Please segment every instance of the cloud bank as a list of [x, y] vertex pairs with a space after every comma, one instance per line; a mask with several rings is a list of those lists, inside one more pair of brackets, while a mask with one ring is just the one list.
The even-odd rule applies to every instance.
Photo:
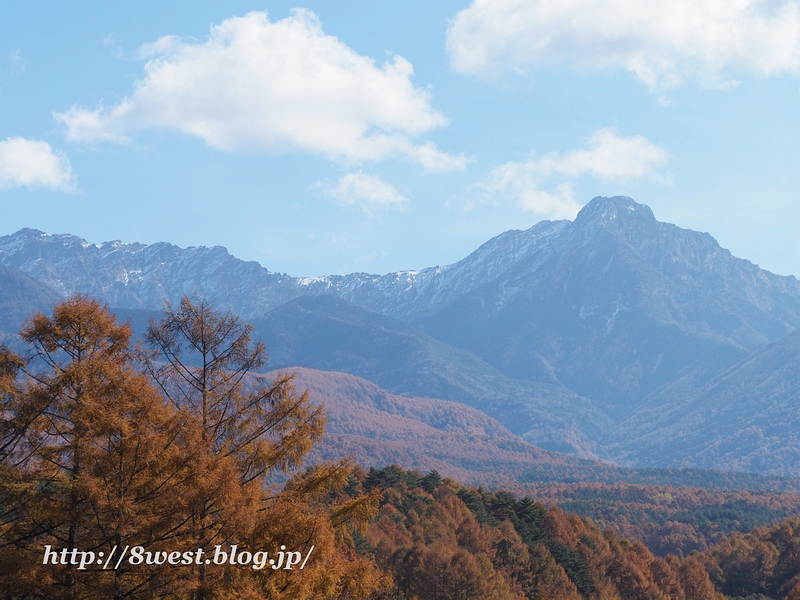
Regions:
[[90, 110], [78, 106], [53, 116], [66, 126], [71, 141], [125, 143], [133, 131], [151, 128], [171, 128], [202, 139], [210, 146], [224, 151], [307, 151], [336, 160], [355, 164], [401, 156], [418, 163], [428, 171], [463, 169], [467, 159], [440, 152], [431, 141], [417, 146], [413, 137], [446, 125], [448, 120], [431, 106], [429, 91], [412, 85], [413, 66], [399, 55], [378, 67], [372, 59], [358, 54], [334, 36], [326, 35], [313, 12], [296, 8], [290, 17], [271, 23], [265, 12], [252, 12], [211, 27], [207, 42], [185, 41], [170, 35], [142, 48], [140, 54], [146, 60], [144, 78], [138, 82], [132, 95], [113, 107]]
[[492, 78], [499, 72], [523, 72], [530, 68], [570, 65], [580, 69], [625, 68], [651, 88], [675, 86], [688, 77], [700, 77], [706, 84], [717, 85], [724, 83], [725, 71], [744, 72], [767, 76], [800, 72], [800, 5], [797, 1], [737, 0], [655, 0], [644, 2], [625, 0], [474, 0], [469, 7], [459, 12], [451, 22], [447, 35], [447, 47], [455, 71]]
[[75, 191], [75, 179], [72, 173], [71, 166], [66, 156], [54, 152], [49, 144], [42, 141], [30, 140], [20, 137], [15, 137], [0, 141], [0, 191], [16, 187], [41, 188], [59, 191]]
[[551, 152], [540, 157], [533, 155], [525, 162], [508, 162], [494, 169], [484, 181], [472, 185], [469, 191], [468, 210], [488, 201], [496, 202], [501, 198], [512, 198], [521, 207], [543, 218], [560, 219], [572, 219], [582, 207], [573, 197], [574, 180], [583, 176], [592, 176], [600, 179], [622, 181], [640, 178], [653, 172], [654, 168], [668, 159], [668, 153], [642, 136], [620, 137], [613, 128], [598, 130], [588, 138], [586, 148], [573, 150], [560, 154]]

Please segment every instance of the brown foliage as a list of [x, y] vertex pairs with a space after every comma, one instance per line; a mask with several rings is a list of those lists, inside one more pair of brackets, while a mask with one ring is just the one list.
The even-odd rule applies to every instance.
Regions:
[[[454, 482], [444, 479], [438, 486], [430, 486], [436, 478], [425, 477], [391, 466], [379, 471], [372, 471], [365, 482], [380, 482], [385, 496], [378, 517], [370, 526], [366, 535], [370, 550], [378, 565], [391, 571], [395, 579], [394, 598], [524, 598], [540, 600], [578, 600], [584, 598], [611, 600], [722, 600], [722, 596], [714, 587], [702, 563], [697, 558], [656, 557], [641, 543], [621, 538], [610, 529], [601, 532], [590, 519], [567, 513], [556, 507], [547, 508], [526, 498], [520, 501], [507, 493], [460, 487]], [[483, 583], [475, 577], [480, 573]], [[472, 560], [463, 558], [465, 552]]]
[[[601, 531], [592, 520], [504, 492], [465, 487], [432, 471], [427, 477], [392, 466], [369, 474], [345, 461], [321, 463], [297, 473], [305, 456], [322, 434], [325, 418], [285, 373], [268, 378], [252, 375], [266, 360], [263, 345], [251, 342], [251, 329], [229, 314], [218, 314], [208, 303], [185, 300], [159, 324], [152, 323], [148, 339], [154, 350], [147, 355], [130, 347], [130, 331], [97, 302], [79, 295], [55, 306], [52, 316], [33, 315], [20, 334], [31, 350], [24, 358], [5, 348], [0, 351], [0, 576], [5, 596], [39, 598], [154, 597], [197, 598], [488, 599], [721, 600], [721, 593], [800, 600], [800, 519], [788, 519], [774, 527], [723, 536], [716, 522], [701, 527], [677, 519], [682, 513], [708, 504], [747, 516], [755, 509], [784, 510], [798, 505], [795, 497], [648, 486], [585, 484], [577, 491], [584, 500], [596, 491], [601, 515], [617, 513], [614, 525], [649, 534], [651, 545], [688, 552], [695, 546], [719, 540], [699, 555], [657, 557], [640, 541], [630, 541], [609, 528]], [[304, 571], [224, 565], [161, 566], [75, 569], [75, 565], [41, 564], [44, 547], [109, 553], [113, 547], [140, 545], [152, 552], [222, 548], [225, 552], [288, 549], [311, 557]], [[658, 509], [671, 516], [655, 529], [633, 516]], [[554, 484], [548, 488], [549, 500], [577, 495], [574, 486]], [[268, 475], [295, 470], [281, 490], [268, 483]], [[618, 495], [617, 504], [605, 503], [611, 490]]]
[[[360, 598], [389, 585], [384, 573], [353, 550], [353, 537], [375, 513], [380, 494], [348, 493], [351, 466], [346, 463], [320, 465], [297, 476], [280, 492], [266, 484], [268, 475], [300, 466], [304, 456], [323, 433], [322, 411], [309, 405], [305, 394], [297, 394], [288, 375], [246, 386], [248, 372], [265, 361], [264, 344], [250, 342], [250, 328], [231, 315], [219, 315], [206, 303], [183, 300], [178, 310], [169, 309], [162, 324], [152, 324], [149, 339], [157, 351], [146, 356], [130, 348], [130, 327], [117, 324], [109, 310], [85, 296], [75, 296], [55, 306], [52, 318], [38, 313], [29, 319], [21, 335], [32, 353], [25, 359], [4, 348], [0, 353], [0, 391], [3, 403], [0, 424], [0, 574], [6, 594], [15, 597], [86, 598], [108, 597], [245, 598]], [[104, 569], [93, 562], [80, 570], [75, 565], [41, 564], [44, 548], [102, 552], [142, 545], [150, 552], [205, 550], [208, 557], [217, 544], [228, 553], [235, 544], [240, 551], [277, 550], [282, 546], [311, 557], [304, 571], [224, 565], [154, 566], [134, 567], [124, 560], [117, 569]]]
[[714, 583], [724, 594], [746, 596], [754, 594], [764, 594], [776, 598], [797, 597], [800, 584], [800, 519], [791, 518], [772, 528], [757, 528], [748, 534], [733, 533], [698, 556]]
[[601, 528], [611, 527], [621, 536], [642, 541], [651, 551], [660, 556], [671, 554], [687, 556], [696, 551], [703, 551], [733, 531], [749, 532], [756, 525], [775, 525], [790, 516], [800, 516], [800, 495], [790, 492], [759, 492], [744, 490], [714, 490], [683, 486], [668, 486], [643, 484], [565, 483], [550, 483], [508, 487], [520, 495], [528, 493], [547, 504], [556, 504], [568, 511], [574, 511], [590, 517]]
[[60, 565], [41, 568], [43, 547], [74, 549], [108, 553], [115, 546], [145, 544], [155, 550], [176, 542], [176, 535], [184, 523], [184, 502], [178, 488], [190, 477], [184, 449], [193, 434], [179, 416], [170, 411], [146, 377], [134, 369], [135, 360], [128, 345], [131, 330], [125, 325], [117, 325], [113, 316], [97, 302], [78, 295], [56, 306], [52, 318], [38, 313], [27, 321], [20, 336], [33, 348], [29, 361], [5, 350], [2, 359], [5, 419], [2, 424], [4, 506], [14, 506], [5, 515], [3, 535], [3, 580], [12, 588], [48, 596], [99, 594], [118, 597], [148, 587], [162, 575], [157, 570], [144, 574], [123, 566], [113, 571], [78, 570]]

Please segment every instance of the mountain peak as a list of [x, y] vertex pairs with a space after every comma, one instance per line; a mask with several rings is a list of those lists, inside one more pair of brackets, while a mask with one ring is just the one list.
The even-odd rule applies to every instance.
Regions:
[[598, 235], [604, 236], [610, 234], [612, 237], [638, 248], [642, 246], [651, 244], [653, 240], [660, 237], [662, 224], [657, 221], [651, 209], [646, 205], [637, 203], [629, 197], [621, 196], [613, 197], [596, 197], [583, 207], [573, 223], [575, 229], [583, 234], [587, 240], [593, 240]]
[[609, 223], [620, 220], [628, 221], [632, 219], [643, 221], [656, 222], [655, 216], [649, 206], [637, 203], [629, 197], [623, 196], [605, 197], [599, 196], [594, 198], [582, 208], [575, 220], [576, 224], [591, 222]]
[[10, 235], [0, 236], [0, 246], [6, 247], [23, 246], [27, 244], [46, 243], [56, 242], [62, 245], [67, 246], [71, 244], [77, 244], [87, 248], [90, 244], [84, 239], [72, 234], [57, 234], [47, 233], [37, 229], [29, 228], [23, 228], [18, 231]]

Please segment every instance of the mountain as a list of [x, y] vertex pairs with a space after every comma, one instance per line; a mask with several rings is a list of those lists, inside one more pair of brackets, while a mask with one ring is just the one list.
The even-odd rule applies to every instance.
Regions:
[[214, 298], [218, 305], [251, 319], [299, 296], [333, 295], [370, 311], [412, 322], [437, 339], [471, 351], [509, 376], [543, 382], [559, 381], [579, 394], [596, 398], [617, 416], [625, 413], [631, 405], [707, 354], [725, 353], [733, 361], [800, 326], [800, 285], [795, 278], [774, 275], [723, 250], [711, 236], [657, 221], [648, 207], [623, 197], [593, 199], [573, 221], [542, 222], [527, 230], [504, 232], [455, 265], [379, 275], [356, 274], [301, 279], [270, 272], [256, 263], [237, 260], [220, 247], [182, 249], [164, 242], [150, 245], [114, 242], [95, 245], [71, 235], [50, 235], [28, 229], [0, 238], [0, 263], [15, 267], [64, 295], [78, 291], [99, 297], [113, 307], [161, 309], [164, 299], [174, 303], [184, 294]]
[[511, 380], [473, 354], [437, 341], [404, 322], [359, 308], [341, 299], [322, 296], [297, 298], [252, 321], [258, 336], [267, 341], [271, 369], [300, 365], [324, 370], [346, 372], [369, 380], [392, 392], [412, 396], [433, 397], [461, 402], [483, 411], [529, 442], [548, 449], [597, 458], [592, 441], [614, 424], [588, 400], [557, 383], [539, 383]]
[[13, 341], [14, 336], [20, 331], [21, 324], [28, 315], [37, 311], [49, 311], [54, 303], [60, 299], [60, 295], [50, 288], [36, 281], [21, 271], [12, 267], [0, 266], [0, 340]]
[[[505, 232], [453, 265], [378, 275], [359, 273], [329, 277], [297, 278], [271, 272], [256, 263], [238, 260], [221, 247], [184, 249], [165, 243], [148, 245], [116, 242], [93, 245], [73, 236], [25, 230], [0, 238], [0, 264], [17, 269], [62, 296], [76, 291], [91, 294], [139, 319], [186, 294], [208, 298], [254, 322], [266, 339], [275, 364], [334, 369], [365, 377], [392, 392], [462, 401], [487, 413], [513, 432], [548, 448], [633, 464], [706, 465], [765, 470], [790, 468], [794, 455], [781, 451], [778, 433], [759, 439], [757, 428], [776, 433], [782, 409], [791, 413], [792, 394], [770, 409], [774, 397], [751, 389], [746, 397], [757, 404], [740, 410], [734, 429], [722, 431], [703, 407], [718, 400], [722, 381], [746, 387], [746, 376], [791, 387], [791, 361], [785, 364], [766, 350], [800, 327], [800, 283], [793, 277], [780, 277], [732, 255], [708, 235], [657, 221], [650, 208], [625, 197], [593, 198], [572, 221], [541, 222], [527, 230]], [[731, 380], [735, 372], [760, 356], [758, 370]], [[662, 451], [670, 437], [686, 441]]]
[[[532, 493], [556, 503], [583, 501], [583, 510], [594, 511], [590, 505], [599, 503], [609, 512], [626, 513], [649, 504], [655, 510], [688, 508], [693, 502], [688, 496], [703, 496], [705, 504], [716, 504], [710, 499], [722, 492], [743, 489], [769, 491], [760, 501], [747, 494], [734, 496], [758, 504], [770, 499], [777, 501], [776, 489], [795, 493], [800, 487], [800, 479], [696, 469], [630, 469], [544, 450], [525, 442], [486, 414], [459, 403], [432, 398], [404, 396], [390, 393], [371, 382], [349, 374], [297, 367], [281, 370], [295, 373], [295, 387], [307, 390], [312, 404], [324, 404], [328, 420], [325, 437], [312, 452], [311, 461], [318, 459], [335, 460], [350, 456], [365, 467], [401, 464], [425, 472], [435, 469], [443, 476], [463, 476], [466, 481], [484, 485], [502, 485], [523, 493]], [[800, 500], [793, 494], [787, 501], [800, 514]], [[665, 502], [665, 492], [683, 496], [678, 500]]]
[[0, 237], [0, 263], [17, 268], [65, 297], [76, 292], [85, 293], [100, 299], [113, 308], [161, 310], [165, 300], [176, 303], [185, 294], [214, 298], [222, 308], [232, 310], [246, 317], [257, 315], [298, 295], [296, 279], [271, 273], [256, 263], [238, 260], [221, 247], [183, 249], [167, 243], [144, 244], [113, 241], [96, 245], [69, 234], [48, 234], [30, 229], [24, 229], [12, 235]]
[[78, 292], [87, 293], [102, 300], [112, 307], [159, 310], [165, 300], [175, 303], [185, 294], [215, 299], [220, 308], [232, 310], [246, 318], [258, 316], [296, 297], [306, 295], [333, 295], [372, 311], [400, 318], [418, 315], [454, 300], [495, 278], [509, 268], [533, 246], [546, 245], [568, 222], [545, 221], [526, 231], [507, 232], [489, 241], [466, 259], [455, 264], [416, 271], [402, 271], [381, 276], [362, 273], [322, 277], [292, 277], [271, 272], [255, 262], [236, 259], [221, 246], [180, 248], [164, 241], [149, 245], [116, 241], [94, 244], [70, 234], [51, 234], [27, 228], [0, 238], [0, 264], [15, 267], [65, 296]]
[[[438, 341], [406, 323], [365, 310], [333, 297], [321, 296], [297, 298], [250, 322], [255, 328], [254, 337], [268, 341], [269, 369], [294, 368], [298, 365], [314, 369], [352, 374], [376, 383], [389, 392], [416, 397], [430, 397], [457, 402], [479, 409], [528, 442], [551, 451], [564, 452], [587, 458], [598, 458], [594, 441], [615, 425], [586, 398], [581, 398], [562, 385], [511, 380], [473, 354]], [[135, 337], [142, 339], [151, 318], [158, 320], [165, 316], [158, 311], [115, 308], [114, 312], [119, 320], [131, 323]]]
[[650, 398], [632, 415], [607, 435], [605, 444], [616, 451], [618, 459], [631, 464], [642, 464], [742, 470], [784, 476], [800, 476], [800, 331], [795, 331], [759, 350], [699, 387], [684, 385], [679, 381]]
[[[725, 368], [800, 325], [800, 284], [795, 278], [773, 275], [721, 248], [711, 236], [656, 221], [651, 210], [626, 198], [596, 198], [583, 208], [574, 222], [562, 225], [557, 236], [546, 245], [534, 246], [501, 276], [428, 315], [412, 321], [435, 338], [471, 351], [509, 376], [537, 381], [554, 378], [580, 395], [592, 398], [615, 419], [622, 419], [646, 395], [676, 378], [681, 371], [711, 362]], [[708, 371], [708, 376], [716, 375], [718, 367]]]
[[367, 468], [378, 465], [401, 464], [426, 472], [435, 469], [444, 476], [463, 477], [465, 481], [493, 485], [515, 482], [534, 465], [546, 465], [562, 471], [580, 464], [577, 459], [545, 451], [524, 442], [493, 419], [481, 412], [460, 403], [430, 398], [409, 397], [392, 394], [364, 379], [338, 372], [328, 372], [304, 368], [292, 368], [298, 389], [307, 389], [312, 403], [325, 405], [328, 421], [325, 438], [314, 449], [310, 460], [325, 459], [333, 460], [351, 456]]

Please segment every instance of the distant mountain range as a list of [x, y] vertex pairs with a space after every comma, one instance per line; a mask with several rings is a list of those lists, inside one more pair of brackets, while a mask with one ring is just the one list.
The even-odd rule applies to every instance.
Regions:
[[793, 277], [776, 276], [723, 250], [711, 236], [657, 221], [649, 208], [624, 197], [592, 199], [573, 221], [542, 222], [527, 230], [505, 232], [454, 265], [380, 275], [357, 274], [302, 279], [270, 272], [257, 263], [238, 260], [221, 247], [180, 248], [164, 243], [148, 245], [114, 242], [95, 245], [71, 235], [52, 235], [28, 229], [0, 238], [0, 285], [0, 330], [13, 333], [24, 313], [75, 292], [92, 294], [142, 326], [148, 314], [186, 294], [208, 298], [250, 320], [267, 342], [273, 367], [301, 366], [349, 373], [372, 381], [389, 392], [461, 402], [481, 410], [514, 434], [544, 448], [636, 466], [690, 466], [745, 470], [781, 475], [800, 475], [800, 333], [800, 283]]

